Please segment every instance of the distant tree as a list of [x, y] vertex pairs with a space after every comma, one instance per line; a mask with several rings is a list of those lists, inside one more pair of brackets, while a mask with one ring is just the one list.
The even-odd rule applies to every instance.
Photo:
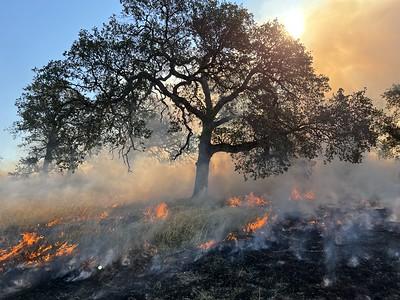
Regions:
[[238, 172], [256, 179], [286, 171], [294, 159], [301, 157], [312, 159], [322, 154], [328, 162], [336, 156], [345, 161], [360, 162], [363, 153], [375, 143], [376, 136], [371, 129], [374, 111], [371, 101], [361, 92], [347, 97], [341, 89], [331, 100], [324, 98], [329, 89], [327, 77], [316, 74], [313, 68], [311, 55], [298, 40], [294, 40], [277, 21], [258, 25], [246, 9], [230, 2], [214, 0], [122, 0], [124, 16], [120, 18], [114, 17], [100, 29], [96, 28], [92, 31], [82, 31], [78, 39], [66, 54], [66, 59], [71, 75], [70, 81], [94, 104], [87, 114], [94, 120], [100, 144], [123, 149], [125, 154], [134, 149], [145, 149], [145, 142], [152, 134], [148, 124], [157, 115], [169, 121], [171, 132], [185, 132], [185, 138], [175, 152], [175, 158], [192, 149], [194, 140], [198, 150], [195, 182], [193, 196], [198, 195], [207, 189], [210, 161], [214, 154], [221, 152], [231, 154]]
[[27, 156], [21, 159], [14, 174], [25, 175], [41, 171], [45, 173], [49, 172], [52, 166], [57, 166], [60, 170], [65, 169], [74, 170], [85, 157], [89, 143], [87, 139], [91, 134], [87, 125], [81, 121], [87, 119], [82, 117], [85, 107], [90, 105], [82, 95], [67, 82], [68, 75], [64, 63], [60, 61], [52, 61], [41, 69], [34, 69], [36, 74], [32, 83], [26, 87], [24, 93], [16, 102], [18, 113], [20, 120], [14, 123], [12, 130], [15, 135], [21, 135], [23, 143], [19, 146], [26, 148]]
[[383, 94], [383, 97], [386, 101], [386, 108], [387, 112], [381, 123], [381, 149], [384, 156], [390, 157], [394, 157], [398, 158], [400, 153], [400, 84], [395, 84]]

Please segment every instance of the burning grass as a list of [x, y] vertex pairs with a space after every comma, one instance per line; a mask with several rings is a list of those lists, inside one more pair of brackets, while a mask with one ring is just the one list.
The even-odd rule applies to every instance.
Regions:
[[31, 246], [36, 243], [41, 239], [44, 238], [39, 236], [35, 233], [31, 233], [27, 232], [22, 234], [22, 238], [20, 242], [16, 245], [12, 247], [8, 250], [0, 250], [0, 263], [8, 260], [20, 254], [24, 249], [25, 248]]
[[[125, 255], [119, 256], [107, 265], [92, 254], [82, 261], [79, 267], [65, 274], [62, 278], [50, 279], [33, 288], [17, 294], [16, 299], [37, 299], [56, 296], [61, 299], [95, 297], [101, 299], [119, 298], [148, 299], [268, 299], [276, 298], [295, 299], [342, 299], [397, 298], [400, 287], [398, 283], [400, 264], [398, 252], [400, 248], [400, 227], [388, 221], [388, 211], [370, 208], [352, 209], [321, 208], [313, 215], [284, 216], [276, 217], [258, 208], [259, 217], [250, 214], [236, 223], [238, 216], [226, 220], [228, 224], [236, 224], [220, 230], [219, 235], [215, 232], [220, 217], [240, 210], [228, 206], [194, 211], [168, 202], [169, 212], [168, 218], [152, 223], [147, 222], [143, 215], [138, 215], [138, 221], [143, 223], [140, 230], [150, 230], [140, 248], [130, 248]], [[74, 251], [76, 260], [83, 250], [80, 244]], [[196, 239], [192, 235], [198, 231], [203, 232]], [[182, 228], [193, 224], [185, 233]], [[213, 222], [215, 227], [206, 224]], [[265, 223], [259, 228], [259, 223]]]
[[293, 201], [312, 201], [316, 200], [316, 196], [315, 192], [311, 190], [301, 191], [302, 190], [297, 187], [294, 187], [291, 192], [290, 199]]
[[168, 206], [165, 202], [163, 202], [154, 206], [146, 208], [144, 214], [146, 220], [150, 222], [154, 222], [158, 220], [165, 220], [168, 216], [169, 211]]
[[[88, 208], [66, 211], [62, 214], [50, 215], [40, 224], [32, 225], [28, 222], [21, 226], [4, 226], [1, 232], [2, 239], [0, 243], [0, 268], [4, 274], [18, 266], [24, 269], [39, 269], [46, 265], [50, 265], [59, 258], [67, 259], [68, 270], [72, 269], [85, 270], [86, 274], [91, 274], [96, 271], [97, 265], [102, 268], [131, 253], [149, 252], [164, 255], [185, 249], [198, 249], [202, 251], [208, 251], [226, 239], [231, 240], [237, 239], [237, 232], [250, 235], [256, 231], [255, 225], [247, 225], [260, 217], [264, 220], [263, 214], [267, 208], [266, 201], [252, 194], [242, 198], [247, 204], [242, 207], [230, 207], [223, 202], [208, 206], [194, 208], [185, 201], [179, 201], [171, 203], [161, 202], [150, 206], [143, 203], [139, 203], [127, 205], [115, 205], [107, 207], [99, 207], [92, 211]], [[16, 243], [15, 237], [19, 235], [23, 238]], [[65, 267], [60, 263], [58, 273]], [[243, 230], [248, 227], [253, 230]], [[70, 214], [78, 211], [77, 215]], [[263, 227], [266, 223], [258, 225]]]
[[21, 235], [21, 240], [16, 245], [12, 246], [8, 249], [0, 250], [0, 270], [6, 270], [12, 267], [16, 263], [30, 269], [32, 266], [39, 267], [54, 261], [58, 257], [71, 256], [74, 252], [74, 250], [79, 246], [76, 244], [71, 244], [67, 242], [56, 242], [52, 244], [43, 237], [34, 232], [26, 232]]
[[[203, 265], [196, 264], [198, 260], [208, 264], [208, 269], [225, 274], [221, 278], [239, 278], [250, 276], [246, 265], [237, 270], [227, 262], [230, 258], [240, 261], [236, 253], [242, 253], [246, 256], [250, 251], [261, 260], [266, 260], [262, 255], [274, 256], [276, 251], [288, 257], [278, 256], [275, 268], [280, 260], [298, 265], [294, 260], [305, 261], [318, 252], [315, 268], [323, 266], [319, 280], [322, 288], [323, 283], [336, 284], [336, 260], [339, 256], [354, 266], [363, 261], [363, 256], [356, 251], [349, 254], [335, 249], [344, 245], [358, 243], [360, 232], [372, 230], [385, 220], [374, 216], [369, 211], [362, 213], [355, 209], [347, 211], [331, 209], [320, 210], [317, 214], [294, 219], [278, 213], [267, 198], [251, 194], [222, 201], [205, 202], [203, 206], [194, 207], [187, 201], [162, 202], [149, 204], [139, 203], [98, 208], [95, 212], [89, 212], [76, 216], [48, 216], [48, 220], [38, 225], [17, 227], [11, 226], [1, 231], [0, 246], [0, 289], [3, 293], [14, 294], [33, 284], [42, 286], [47, 284], [35, 278], [45, 278], [50, 283], [60, 280], [61, 286], [69, 287], [68, 282], [78, 285], [81, 280], [91, 283], [100, 280], [92, 286], [113, 285], [113, 277], [133, 276], [146, 286], [134, 287], [156, 297], [167, 291], [170, 299], [178, 299], [182, 296], [195, 299], [204, 295], [218, 295], [217, 299], [224, 299], [219, 292], [200, 288], [195, 294], [176, 295], [165, 285], [160, 288], [160, 294], [155, 290], [150, 292], [146, 290], [147, 281], [164, 280], [161, 274], [166, 274], [167, 278], [175, 278], [178, 282], [172, 284], [176, 289], [187, 288], [186, 283], [207, 282], [202, 276], [211, 276]], [[241, 287], [235, 295], [228, 293], [232, 297], [247, 297], [248, 288]], [[242, 275], [230, 274], [230, 269], [220, 269], [219, 264], [228, 265]], [[182, 275], [182, 269], [189, 274], [196, 269], [197, 276]], [[222, 285], [226, 284], [225, 279], [215, 278]], [[307, 204], [306, 193], [302, 193], [303, 199]], [[259, 287], [263, 294], [268, 292]], [[178, 276], [175, 272], [170, 270], [179, 270]], [[19, 286], [16, 282], [25, 283]], [[288, 198], [288, 203], [294, 203]], [[126, 295], [132, 295], [125, 290]], [[251, 254], [247, 259], [251, 261]]]
[[268, 213], [263, 216], [264, 217], [259, 217], [255, 220], [249, 223], [244, 226], [243, 231], [247, 233], [253, 233], [262, 228], [267, 224], [269, 218], [269, 214]]

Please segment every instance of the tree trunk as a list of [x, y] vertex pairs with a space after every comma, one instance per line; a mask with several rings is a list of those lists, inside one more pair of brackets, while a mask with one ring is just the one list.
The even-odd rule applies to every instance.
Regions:
[[45, 157], [44, 160], [42, 168], [42, 173], [44, 174], [48, 174], [49, 172], [49, 166], [51, 162], [51, 160], [49, 160], [49, 159]]
[[203, 132], [200, 138], [198, 159], [196, 163], [196, 175], [193, 194], [192, 196], [193, 198], [207, 193], [208, 186], [209, 166], [212, 155], [211, 150], [211, 132], [205, 131], [203, 128]]
[[46, 151], [43, 163], [42, 169], [42, 173], [47, 174], [49, 173], [49, 168], [51, 163], [53, 159], [53, 153], [55, 146], [55, 133], [52, 132], [49, 137], [49, 139], [46, 146]]

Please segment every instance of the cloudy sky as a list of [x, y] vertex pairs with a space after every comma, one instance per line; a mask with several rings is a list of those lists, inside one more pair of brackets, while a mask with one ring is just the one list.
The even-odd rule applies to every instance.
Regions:
[[[400, 8], [400, 0], [236, 0], [253, 12], [259, 22], [274, 18], [284, 20], [301, 39], [314, 56], [316, 69], [329, 77], [333, 88], [343, 87], [349, 92], [367, 87], [369, 95], [378, 101], [383, 91], [395, 82], [400, 82], [400, 19], [398, 15]], [[14, 140], [4, 129], [10, 126], [16, 119], [14, 103], [33, 76], [31, 69], [45, 64], [51, 59], [58, 59], [69, 47], [81, 28], [90, 28], [103, 22], [112, 14], [120, 11], [119, 0], [38, 0], [32, 1], [14, 0], [2, 2], [0, 12], [0, 155], [7, 161], [16, 160], [19, 154]]]

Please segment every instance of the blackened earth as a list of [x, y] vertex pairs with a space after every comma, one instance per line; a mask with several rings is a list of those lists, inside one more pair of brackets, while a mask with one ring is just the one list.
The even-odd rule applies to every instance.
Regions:
[[117, 262], [84, 280], [76, 280], [78, 271], [74, 271], [60, 278], [47, 280], [36, 286], [7, 298], [12, 299], [179, 299], [357, 299], [400, 299], [400, 228], [397, 222], [388, 222], [384, 212], [377, 210], [367, 216], [375, 221], [373, 225], [356, 218], [358, 222], [343, 221], [331, 211], [325, 215], [325, 222], [288, 217], [279, 221], [265, 234], [256, 234], [253, 238], [243, 237], [236, 241], [227, 241], [206, 252], [199, 253], [199, 250], [191, 249], [161, 257], [149, 255], [145, 253], [132, 253], [130, 264]]

